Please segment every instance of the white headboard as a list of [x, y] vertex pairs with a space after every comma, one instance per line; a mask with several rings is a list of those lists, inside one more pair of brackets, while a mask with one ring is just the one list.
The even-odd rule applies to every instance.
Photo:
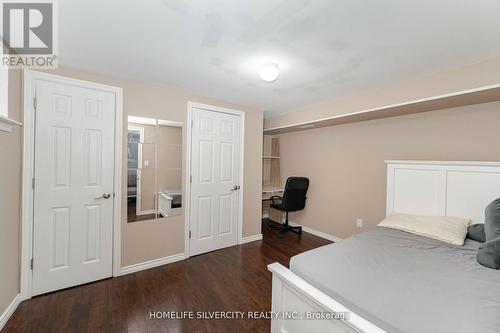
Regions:
[[450, 162], [428, 161], [387, 161], [387, 201], [386, 214], [397, 213], [424, 215], [453, 216], [471, 218], [473, 223], [484, 223], [484, 208], [493, 200], [500, 197], [500, 162]]

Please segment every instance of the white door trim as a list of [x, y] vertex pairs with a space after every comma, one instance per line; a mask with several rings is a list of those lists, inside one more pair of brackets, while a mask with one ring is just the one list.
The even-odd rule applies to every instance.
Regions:
[[105, 85], [31, 70], [24, 70], [24, 122], [23, 145], [22, 189], [21, 236], [21, 282], [20, 286], [22, 300], [32, 298], [32, 277], [31, 262], [33, 247], [33, 192], [32, 183], [34, 167], [34, 122], [33, 111], [34, 107], [33, 94], [35, 80], [47, 81], [99, 90], [114, 93], [116, 97], [115, 104], [115, 139], [114, 190], [115, 195], [114, 199], [113, 244], [113, 276], [118, 276], [120, 272], [121, 260], [121, 217], [122, 195], [122, 172], [123, 112], [123, 92], [122, 88]]
[[242, 111], [226, 108], [214, 106], [188, 101], [186, 135], [187, 140], [186, 149], [186, 166], [185, 179], [186, 187], [184, 216], [185, 214], [185, 257], [190, 258], [190, 243], [189, 232], [190, 228], [191, 182], [191, 161], [192, 129], [192, 109], [195, 108], [204, 109], [210, 111], [231, 114], [240, 116], [241, 124], [241, 134], [240, 165], [240, 179], [239, 181], [241, 193], [239, 197], [239, 216], [237, 225], [238, 245], [242, 244], [242, 232], [243, 210], [244, 173], [244, 158], [245, 150], [244, 145], [245, 123], [245, 113]]

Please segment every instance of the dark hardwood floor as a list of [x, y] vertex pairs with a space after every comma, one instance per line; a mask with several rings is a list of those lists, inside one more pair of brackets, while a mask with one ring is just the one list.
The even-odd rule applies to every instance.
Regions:
[[151, 214], [141, 215], [140, 216], [136, 215], [136, 198], [128, 198], [127, 203], [127, 222], [136, 222], [155, 219], [155, 213]]
[[266, 319], [221, 319], [217, 320], [171, 319], [150, 319], [150, 312], [169, 311], [269, 311], [271, 307], [271, 274], [267, 269], [267, 265], [276, 261], [287, 266], [291, 257], [299, 253], [331, 243], [323, 239], [304, 232], [300, 238], [295, 233], [288, 233], [281, 239], [277, 239], [277, 231], [268, 232], [263, 221], [263, 240], [232, 247], [193, 257], [183, 261], [120, 277], [100, 281], [36, 297], [21, 304], [4, 328], [3, 333], [20, 332], [270, 332], [270, 321]]

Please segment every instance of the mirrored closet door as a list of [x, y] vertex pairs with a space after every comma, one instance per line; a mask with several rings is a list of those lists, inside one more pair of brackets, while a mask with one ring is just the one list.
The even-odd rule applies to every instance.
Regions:
[[182, 197], [182, 123], [172, 121], [140, 117], [128, 116], [128, 167], [127, 190], [127, 222], [135, 222], [159, 219], [182, 215], [183, 202]]

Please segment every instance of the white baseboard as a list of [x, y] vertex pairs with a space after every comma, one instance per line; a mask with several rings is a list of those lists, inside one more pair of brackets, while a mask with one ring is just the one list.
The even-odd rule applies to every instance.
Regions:
[[178, 254], [162, 258], [160, 258], [145, 262], [123, 267], [120, 270], [120, 276], [140, 271], [149, 269], [168, 264], [183, 260], [186, 258], [184, 253]]
[[9, 305], [5, 310], [0, 316], [0, 332], [15, 311], [22, 300], [21, 293], [17, 294]]
[[328, 240], [334, 242], [338, 242], [342, 240], [342, 238], [320, 231], [304, 226], [302, 226], [302, 230], [306, 232], [314, 235]]
[[314, 229], [311, 228], [289, 220], [289, 224], [293, 226], [301, 226], [303, 231], [314, 235], [328, 240], [334, 242], [338, 242], [342, 240], [342, 238], [333, 235]]
[[153, 209], [151, 210], [143, 210], [138, 213], [135, 214], [138, 216], [140, 216], [154, 214], [155, 212], [155, 210]]
[[240, 244], [243, 244], [251, 242], [256, 241], [262, 240], [263, 236], [262, 234], [258, 234], [256, 235], [245, 237], [242, 238]]

